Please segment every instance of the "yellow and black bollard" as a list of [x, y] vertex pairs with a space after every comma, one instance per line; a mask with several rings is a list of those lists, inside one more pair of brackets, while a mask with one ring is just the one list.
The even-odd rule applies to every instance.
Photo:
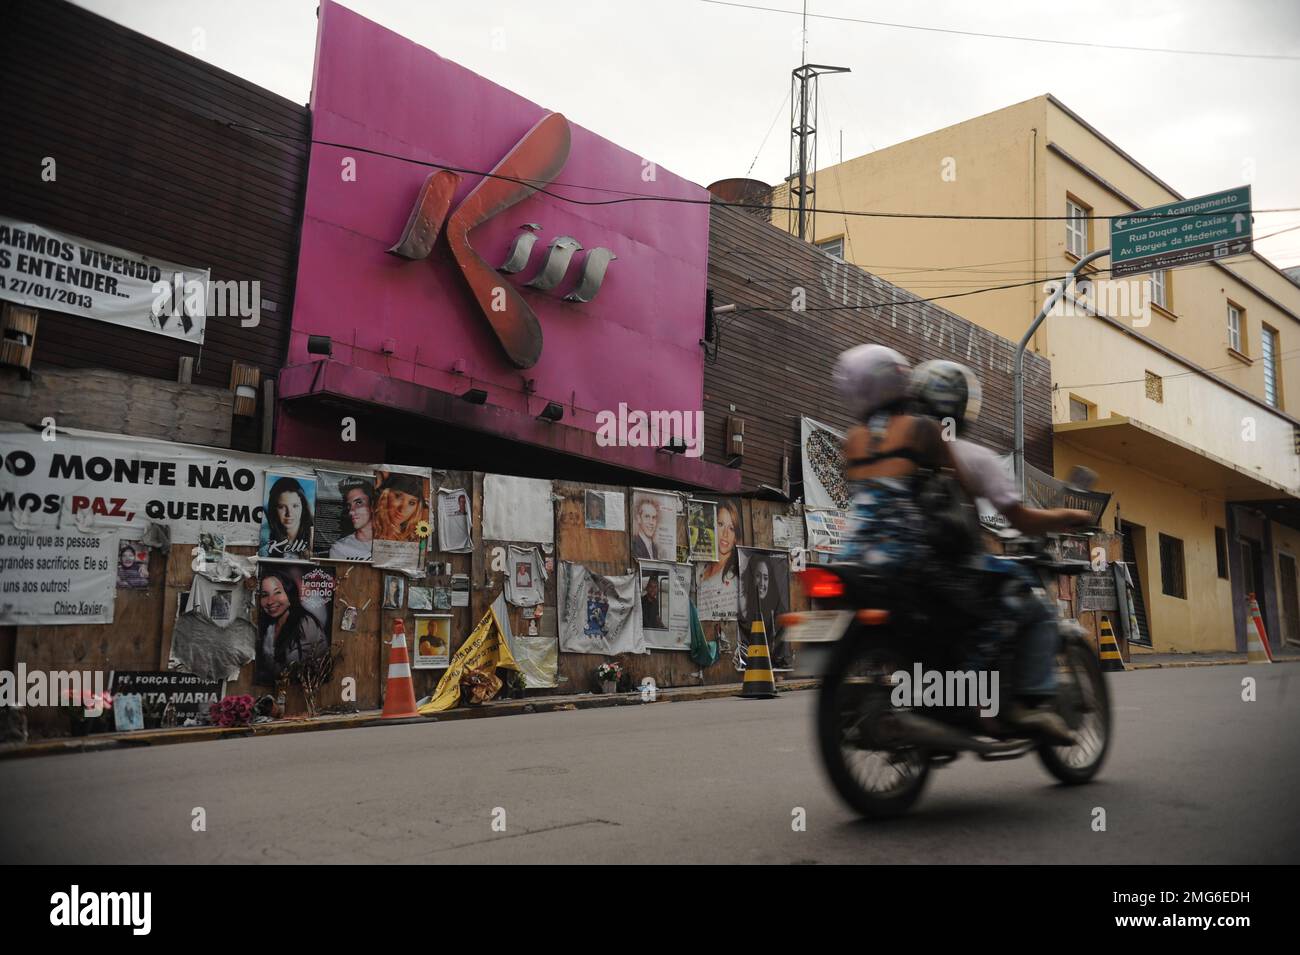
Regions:
[[1102, 671], [1122, 671], [1126, 670], [1117, 640], [1108, 617], [1102, 616], [1100, 619], [1099, 654]]
[[743, 678], [741, 698], [767, 699], [777, 697], [764, 623], [759, 618], [752, 623], [747, 655], [747, 665]]

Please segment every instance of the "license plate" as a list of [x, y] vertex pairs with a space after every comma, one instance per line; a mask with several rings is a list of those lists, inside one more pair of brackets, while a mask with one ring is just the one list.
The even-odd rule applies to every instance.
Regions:
[[848, 628], [853, 616], [853, 611], [809, 611], [786, 614], [780, 619], [783, 626], [782, 637], [785, 641], [793, 643], [832, 643], [838, 640]]

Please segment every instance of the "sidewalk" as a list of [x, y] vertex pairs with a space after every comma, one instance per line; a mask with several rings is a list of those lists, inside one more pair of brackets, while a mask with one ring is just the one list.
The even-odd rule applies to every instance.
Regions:
[[[1127, 669], [1135, 669], [1247, 664], [1246, 652], [1171, 653], [1149, 653], [1132, 651], [1129, 660], [1125, 665]], [[1300, 662], [1300, 648], [1290, 647], [1282, 650], [1273, 650], [1274, 663]]]
[[[234, 728], [193, 727], [96, 734], [86, 737], [46, 739], [20, 744], [0, 744], [0, 760], [203, 741], [388, 725], [423, 724], [480, 718], [630, 705], [644, 705], [637, 691], [607, 695], [588, 693], [537, 697], [530, 699], [493, 701], [479, 706], [463, 706], [433, 716], [383, 720], [378, 709], [349, 714], [320, 716], [313, 720], [298, 718]], [[658, 688], [655, 702], [682, 702], [740, 696], [742, 683], [694, 687]], [[776, 684], [781, 693], [815, 688], [817, 681], [812, 679], [793, 679]]]

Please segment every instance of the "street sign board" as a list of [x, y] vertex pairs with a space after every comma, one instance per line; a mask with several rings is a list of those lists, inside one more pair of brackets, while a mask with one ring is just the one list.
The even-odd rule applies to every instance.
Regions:
[[1167, 204], [1110, 218], [1110, 240], [1111, 276], [1116, 277], [1188, 265], [1252, 251], [1251, 190], [1247, 185], [1235, 189]]

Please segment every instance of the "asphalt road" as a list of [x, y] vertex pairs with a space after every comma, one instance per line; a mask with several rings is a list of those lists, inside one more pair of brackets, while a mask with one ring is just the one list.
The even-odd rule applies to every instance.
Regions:
[[[0, 861], [28, 863], [464, 862], [877, 863], [915, 862], [1040, 863], [1300, 863], [1300, 664], [1148, 670], [1112, 676], [1118, 730], [1109, 760], [1095, 783], [1074, 789], [1057, 786], [1034, 758], [987, 764], [968, 756], [934, 774], [925, 795], [905, 819], [865, 824], [839, 803], [823, 777], [811, 745], [813, 692], [791, 693], [771, 702], [733, 699], [588, 710], [417, 726], [378, 727], [0, 762]], [[1241, 680], [1248, 675], [1258, 680], [1258, 702], [1241, 702]], [[1106, 809], [1106, 832], [1092, 831], [1094, 806]], [[796, 806], [806, 811], [806, 832], [791, 828]], [[206, 831], [192, 831], [195, 807], [206, 813]], [[504, 831], [493, 831], [494, 810], [504, 810]]]

